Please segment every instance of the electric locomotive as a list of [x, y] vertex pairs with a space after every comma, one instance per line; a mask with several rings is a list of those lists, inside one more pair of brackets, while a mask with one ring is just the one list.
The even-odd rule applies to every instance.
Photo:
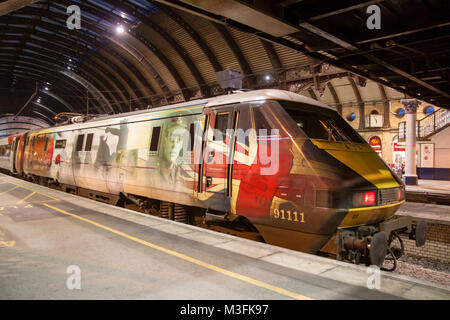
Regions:
[[405, 200], [405, 186], [357, 132], [332, 108], [312, 99], [290, 92], [270, 89], [238, 93], [130, 113], [96, 118], [85, 122], [32, 131], [0, 142], [11, 151], [6, 156], [10, 160], [3, 168], [19, 176], [41, 182], [58, 184], [65, 190], [117, 204], [132, 201], [148, 212], [182, 222], [192, 223], [194, 216], [203, 217], [207, 223], [231, 226], [236, 224], [258, 233], [265, 242], [304, 252], [334, 254], [338, 259], [370, 264], [381, 265], [387, 256], [395, 261], [404, 251], [390, 248], [395, 238], [401, 240], [399, 233], [407, 233], [419, 246], [425, 243], [426, 224], [412, 225], [410, 218], [394, 218], [395, 212]]

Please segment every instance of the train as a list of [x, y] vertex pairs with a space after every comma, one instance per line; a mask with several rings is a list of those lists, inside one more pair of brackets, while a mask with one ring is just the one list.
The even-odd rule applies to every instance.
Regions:
[[405, 186], [363, 138], [331, 107], [312, 99], [292, 92], [274, 89], [246, 91], [116, 115], [108, 115], [33, 131], [0, 139], [0, 168], [7, 173], [45, 185], [58, 185], [62, 190], [116, 205], [133, 203], [146, 212], [176, 221], [193, 224], [200, 218], [205, 224], [223, 226], [257, 234], [263, 242], [308, 253], [333, 255], [340, 260], [382, 266], [385, 260], [396, 260], [404, 253], [401, 234], [406, 234], [420, 246], [425, 243], [426, 223], [413, 224], [411, 219], [394, 217], [395, 212], [405, 201]]

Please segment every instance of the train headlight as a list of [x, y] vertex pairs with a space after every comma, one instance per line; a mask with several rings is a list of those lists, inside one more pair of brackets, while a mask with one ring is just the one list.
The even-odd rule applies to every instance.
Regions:
[[362, 192], [354, 193], [353, 196], [353, 207], [355, 207], [372, 206], [376, 204], [376, 193], [373, 191], [365, 191], [367, 192]]

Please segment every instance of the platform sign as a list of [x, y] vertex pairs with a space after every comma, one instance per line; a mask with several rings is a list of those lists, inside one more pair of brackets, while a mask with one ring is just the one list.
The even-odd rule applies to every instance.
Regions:
[[420, 144], [420, 167], [425, 168], [433, 168], [434, 166], [434, 144], [430, 143], [423, 143], [425, 144]]
[[382, 157], [382, 146], [380, 137], [376, 136], [372, 136], [369, 140], [369, 144], [377, 154], [381, 157]]

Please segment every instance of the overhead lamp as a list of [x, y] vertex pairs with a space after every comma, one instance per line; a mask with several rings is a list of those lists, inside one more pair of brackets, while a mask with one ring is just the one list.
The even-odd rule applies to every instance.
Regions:
[[120, 25], [116, 28], [116, 32], [119, 34], [123, 34], [125, 31], [124, 27], [121, 25]]
[[68, 65], [67, 70], [71, 70], [71, 67], [69, 66]]
[[49, 88], [47, 87], [45, 87], [45, 91], [49, 91]]
[[265, 76], [265, 80], [268, 81], [272, 80], [271, 79], [271, 75], [269, 74], [268, 74]]
[[72, 60], [73, 59], [69, 58], [69, 62], [72, 62]]

